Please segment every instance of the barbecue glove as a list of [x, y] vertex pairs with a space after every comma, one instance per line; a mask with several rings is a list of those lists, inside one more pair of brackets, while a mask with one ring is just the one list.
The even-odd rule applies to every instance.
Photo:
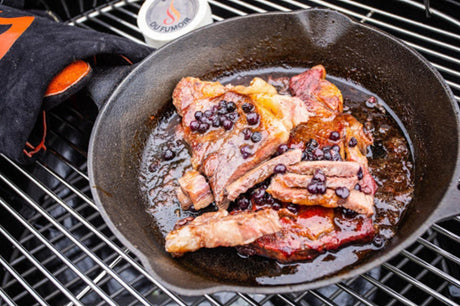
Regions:
[[102, 58], [112, 58], [117, 57], [119, 61], [108, 61], [113, 65], [127, 65], [138, 62], [154, 50], [124, 38], [112, 35], [63, 24], [39, 14], [17, 9], [0, 4], [0, 152], [20, 163], [29, 163], [33, 160], [32, 155], [44, 147], [44, 136], [39, 146], [27, 142], [35, 125], [39, 121], [46, 129], [45, 111], [59, 104], [71, 95], [89, 83], [92, 77], [95, 64], [100, 65]]

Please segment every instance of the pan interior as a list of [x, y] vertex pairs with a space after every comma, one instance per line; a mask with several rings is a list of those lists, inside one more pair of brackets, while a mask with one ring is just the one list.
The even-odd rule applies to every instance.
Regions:
[[[237, 285], [238, 291], [263, 292], [263, 288], [272, 286], [268, 277], [263, 287], [260, 281], [254, 282], [254, 271], [269, 269], [289, 276], [293, 267], [287, 267], [259, 258], [249, 265], [235, 254], [224, 250], [215, 252], [212, 259], [204, 262], [207, 251], [197, 252], [194, 262], [225, 266], [248, 276], [245, 280], [231, 281], [226, 278], [195, 272], [200, 266], [191, 267], [186, 258], [176, 260], [164, 251], [161, 231], [152, 227], [152, 219], [145, 211], [148, 206], [148, 199], [139, 178], [142, 165], [142, 153], [156, 118], [170, 103], [172, 90], [181, 78], [188, 75], [211, 79], [237, 75], [241, 71], [251, 71], [269, 67], [310, 67], [316, 64], [323, 64], [330, 75], [360, 84], [384, 100], [403, 123], [413, 147], [416, 188], [412, 206], [391, 243], [383, 250], [358, 263], [353, 270], [338, 277], [345, 277], [361, 273], [385, 259], [385, 253], [395, 250], [415, 233], [427, 227], [427, 221], [442, 199], [454, 171], [458, 152], [458, 131], [454, 108], [437, 74], [416, 54], [382, 33], [355, 23], [342, 15], [324, 10], [312, 10], [295, 13], [260, 15], [228, 22], [222, 22], [198, 31], [164, 47], [153, 54], [122, 83], [101, 113], [92, 136], [91, 159], [91, 176], [93, 192], [107, 222], [116, 235], [138, 255], [150, 272], [172, 288], [184, 294], [196, 294], [229, 288], [228, 285]], [[314, 287], [325, 283], [309, 282], [322, 274], [300, 279], [287, 278], [276, 284], [278, 290], [284, 291]], [[301, 286], [290, 286], [300, 282]]]
[[[359, 116], [360, 121], [374, 124], [379, 131], [374, 131], [375, 143], [369, 152], [371, 170], [376, 173], [378, 182], [385, 182], [386, 186], [376, 194], [376, 208], [379, 213], [373, 223], [379, 226], [380, 232], [373, 241], [366, 243], [355, 243], [335, 251], [325, 252], [313, 260], [286, 264], [281, 264], [273, 260], [257, 257], [240, 256], [234, 248], [222, 248], [210, 250], [203, 249], [197, 252], [190, 253], [177, 260], [189, 270], [209, 278], [225, 279], [230, 282], [259, 285], [274, 285], [306, 282], [348, 269], [374, 251], [381, 249], [394, 234], [396, 226], [411, 200], [413, 190], [412, 173], [412, 159], [408, 135], [404, 135], [403, 125], [396, 117], [387, 114], [391, 111], [381, 99], [358, 85], [341, 78], [328, 77], [330, 81], [337, 85], [343, 94], [347, 111]], [[178, 179], [191, 167], [188, 146], [182, 139], [175, 136], [175, 130], [181, 119], [171, 107], [164, 111], [162, 116], [158, 118], [152, 133], [148, 139], [141, 165], [143, 192], [148, 195], [148, 211], [152, 216], [152, 225], [159, 241], [163, 241], [168, 232], [172, 230], [176, 222], [187, 217], [195, 217], [203, 212], [181, 210], [179, 202], [174, 196]], [[292, 76], [305, 71], [307, 67], [285, 67], [266, 67], [262, 69], [242, 71], [233, 75], [226, 75], [216, 79], [224, 84], [247, 85], [255, 76], [266, 80]], [[166, 149], [173, 151], [176, 155], [173, 160], [165, 161], [162, 156]], [[366, 106], [366, 102], [371, 97], [377, 98], [378, 105]], [[396, 175], [401, 182], [391, 183]], [[213, 206], [204, 211], [214, 211]], [[397, 191], [398, 199], [393, 198]]]

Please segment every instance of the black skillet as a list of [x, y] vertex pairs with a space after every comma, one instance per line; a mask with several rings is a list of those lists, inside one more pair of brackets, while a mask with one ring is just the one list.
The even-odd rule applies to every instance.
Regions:
[[[106, 222], [119, 239], [140, 258], [146, 269], [166, 286], [182, 294], [194, 295], [223, 291], [235, 291], [257, 293], [285, 292], [310, 289], [334, 283], [363, 273], [385, 262], [411, 244], [435, 222], [460, 213], [459, 118], [459, 110], [451, 92], [437, 71], [420, 55], [396, 39], [378, 30], [354, 21], [343, 15], [329, 10], [314, 9], [305, 11], [252, 15], [219, 22], [189, 34], [156, 51], [127, 76], [114, 92], [99, 114], [91, 138], [89, 153], [89, 174], [93, 196]], [[254, 275], [273, 268], [276, 264], [252, 258], [235, 263], [222, 252], [203, 252], [180, 259], [174, 259], [164, 251], [164, 241], [159, 229], [152, 225], [152, 219], [145, 211], [148, 197], [141, 190], [139, 175], [142, 153], [148, 136], [151, 131], [150, 115], [157, 116], [171, 101], [171, 94], [178, 81], [185, 76], [194, 76], [209, 79], [232, 75], [242, 71], [287, 65], [310, 67], [316, 64], [323, 64], [330, 75], [349, 79], [359, 83], [382, 98], [403, 122], [413, 146], [416, 185], [412, 203], [396, 235], [386, 248], [373, 254], [346, 271], [317, 279], [310, 277], [305, 280], [286, 277], [275, 285], [260, 285]], [[197, 260], [213, 273], [201, 273], [192, 267]]]

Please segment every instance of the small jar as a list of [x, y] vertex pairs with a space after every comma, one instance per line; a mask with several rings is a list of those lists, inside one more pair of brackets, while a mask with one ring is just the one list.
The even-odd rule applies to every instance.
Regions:
[[212, 23], [212, 19], [211, 10], [207, 0], [146, 0], [139, 11], [137, 23], [144, 37], [145, 42], [154, 48], [158, 48], [169, 42], [193, 30], [205, 25]]

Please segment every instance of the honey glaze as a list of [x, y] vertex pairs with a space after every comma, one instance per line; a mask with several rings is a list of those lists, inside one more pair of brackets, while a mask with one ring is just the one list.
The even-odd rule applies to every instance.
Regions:
[[[374, 252], [383, 248], [396, 233], [398, 224], [401, 220], [411, 201], [413, 192], [413, 159], [410, 141], [401, 123], [385, 102], [376, 95], [362, 87], [345, 79], [328, 76], [328, 80], [335, 84], [341, 91], [344, 98], [344, 112], [354, 115], [374, 137], [374, 144], [369, 147], [367, 154], [370, 171], [378, 186], [375, 196], [375, 213], [372, 219], [377, 232], [372, 241], [365, 243], [355, 243], [341, 247], [337, 250], [323, 252], [311, 260], [289, 263], [280, 263], [275, 260], [257, 256], [240, 255], [235, 248], [202, 249], [196, 252], [186, 254], [176, 260], [188, 269], [212, 279], [223, 279], [236, 284], [282, 285], [299, 283], [311, 281], [352, 268], [355, 264]], [[146, 210], [152, 217], [152, 224], [157, 235], [156, 239], [164, 245], [164, 238], [178, 220], [199, 215], [202, 211], [182, 211], [174, 191], [178, 186], [177, 181], [187, 170], [191, 169], [190, 154], [185, 143], [175, 131], [181, 120], [171, 105], [156, 121], [144, 152], [141, 173], [141, 182], [149, 204]], [[289, 77], [304, 72], [304, 68], [292, 68], [288, 67], [244, 72], [218, 79], [222, 84], [247, 85], [253, 77], [258, 76], [272, 83], [283, 94], [287, 94], [285, 79], [281, 77]], [[212, 205], [204, 211], [216, 210]]]

